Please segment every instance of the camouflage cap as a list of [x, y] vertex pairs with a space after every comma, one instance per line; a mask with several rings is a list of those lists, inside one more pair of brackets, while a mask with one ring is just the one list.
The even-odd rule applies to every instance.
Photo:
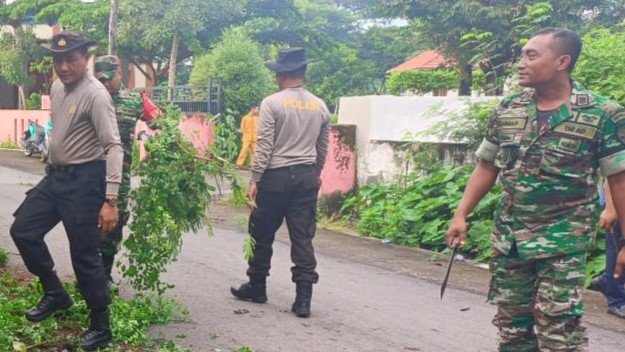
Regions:
[[97, 79], [103, 78], [108, 79], [112, 79], [115, 75], [120, 64], [120, 60], [116, 56], [110, 55], [106, 55], [104, 56], [100, 56], [95, 59], [95, 75]]

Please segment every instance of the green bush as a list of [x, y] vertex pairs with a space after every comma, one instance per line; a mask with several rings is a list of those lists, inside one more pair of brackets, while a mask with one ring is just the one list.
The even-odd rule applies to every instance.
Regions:
[[25, 103], [25, 107], [23, 107], [27, 110], [40, 110], [41, 108], [41, 94], [39, 93], [32, 93], [26, 101]]
[[[455, 210], [461, 198], [471, 172], [472, 167], [443, 168], [425, 176], [420, 176], [414, 173], [406, 176], [404, 180], [395, 184], [370, 184], [360, 189], [357, 194], [345, 201], [342, 210], [351, 220], [355, 221], [358, 230], [364, 235], [386, 239], [398, 244], [440, 251], [445, 250], [445, 234]], [[464, 254], [483, 261], [489, 259], [491, 254], [489, 244], [493, 215], [499, 200], [500, 187], [495, 187], [476, 208], [469, 219], [470, 228], [467, 245], [463, 249]]]
[[429, 93], [441, 89], [458, 89], [460, 80], [458, 70], [442, 69], [435, 70], [416, 70], [393, 73], [388, 76], [386, 84], [388, 90], [391, 94], [398, 95], [408, 91], [411, 91], [417, 94]]
[[224, 87], [224, 97], [225, 107], [233, 111], [247, 112], [251, 105], [260, 104], [261, 100], [275, 89], [273, 79], [268, 69], [265, 68], [259, 45], [251, 39], [241, 30], [235, 28], [224, 31], [221, 39], [208, 54], [197, 57], [194, 61], [194, 65], [190, 78], [191, 84], [205, 84], [212, 77], [221, 77]]
[[621, 104], [625, 104], [625, 66], [625, 60], [623, 60], [622, 53], [625, 52], [625, 31], [622, 26], [615, 30], [601, 29], [594, 30], [585, 35], [583, 39], [584, 43], [583, 50], [578, 63], [574, 72], [574, 77], [591, 90], [604, 96], [616, 100]]

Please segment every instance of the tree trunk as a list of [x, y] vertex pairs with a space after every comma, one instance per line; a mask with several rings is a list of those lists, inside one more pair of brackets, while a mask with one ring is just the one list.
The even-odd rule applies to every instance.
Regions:
[[460, 77], [459, 96], [471, 96], [472, 76], [472, 66], [461, 59], [459, 59], [458, 68], [460, 73]]
[[175, 84], [176, 76], [177, 61], [178, 51], [180, 36], [178, 30], [175, 30], [172, 45], [170, 58], [169, 63], [168, 86], [169, 87], [168, 92], [168, 101], [173, 101], [173, 92], [172, 88]]
[[18, 84], [18, 110], [22, 110], [25, 109], [26, 105], [26, 102], [25, 89], [24, 85], [20, 84], [19, 86]]
[[119, 5], [119, 0], [111, 0], [111, 10], [109, 20], [109, 31], [108, 35], [109, 39], [108, 52], [109, 55], [117, 55], [117, 44], [116, 40], [117, 36], [118, 21]]

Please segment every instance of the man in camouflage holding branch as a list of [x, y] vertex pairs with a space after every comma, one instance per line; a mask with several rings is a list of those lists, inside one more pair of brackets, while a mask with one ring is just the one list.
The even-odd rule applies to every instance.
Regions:
[[119, 191], [118, 203], [119, 215], [119, 220], [116, 227], [111, 232], [103, 234], [100, 249], [104, 268], [108, 278], [109, 286], [114, 285], [111, 274], [114, 263], [115, 256], [118, 252], [120, 243], [123, 237], [123, 229], [129, 218], [128, 204], [130, 188], [130, 176], [132, 160], [132, 150], [136, 124], [138, 120], [146, 121], [150, 127], [158, 114], [158, 110], [149, 102], [144, 105], [144, 98], [138, 93], [123, 89], [121, 82], [122, 73], [119, 59], [114, 55], [99, 56], [95, 61], [95, 76], [107, 88], [113, 99], [120, 136], [123, 147], [123, 158], [122, 181]]
[[[569, 78], [583, 46], [576, 32], [564, 29], [546, 28], [536, 33], [523, 48], [519, 69], [519, 84], [529, 89], [505, 99], [490, 121], [487, 136], [477, 152], [478, 162], [447, 233], [448, 246], [462, 245], [466, 242], [467, 218], [472, 210], [499, 178], [503, 188], [501, 202], [496, 212], [492, 238], [494, 252], [491, 264], [492, 279], [488, 298], [499, 307], [493, 322], [500, 331], [499, 351], [585, 351], [589, 348], [586, 330], [581, 321], [583, 310], [582, 294], [584, 287], [587, 252], [595, 236], [598, 169], [608, 178], [618, 213], [625, 213], [625, 111], [615, 103], [588, 91]], [[621, 250], [617, 273], [625, 264], [625, 252]], [[621, 215], [620, 222], [625, 225], [625, 216]]]

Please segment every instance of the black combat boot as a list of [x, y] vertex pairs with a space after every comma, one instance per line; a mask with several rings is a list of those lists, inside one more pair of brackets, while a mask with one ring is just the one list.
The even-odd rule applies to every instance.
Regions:
[[231, 293], [236, 297], [240, 299], [247, 300], [257, 303], [263, 303], [267, 302], [268, 298], [266, 292], [266, 279], [263, 275], [263, 277], [250, 277], [250, 282], [242, 284], [238, 286], [231, 286]]
[[53, 314], [58, 311], [69, 309], [73, 304], [73, 302], [69, 295], [62, 285], [55, 272], [52, 273], [40, 278], [44, 291], [44, 295], [36, 307], [33, 308], [26, 312], [26, 319], [32, 322], [39, 322], [44, 320]]
[[111, 289], [117, 289], [117, 285], [114, 281], [112, 277], [112, 270], [114, 262], [115, 256], [102, 253], [101, 256], [102, 260], [108, 287]]
[[101, 312], [91, 312], [90, 317], [90, 328], [81, 334], [80, 339], [80, 347], [86, 351], [93, 351], [99, 348], [109, 347], [113, 345], [113, 338], [110, 326], [108, 310]]
[[312, 286], [313, 286], [312, 282], [304, 281], [297, 281], [296, 284], [296, 298], [292, 306], [292, 312], [297, 316], [302, 318], [306, 318], [310, 316], [311, 312]]

